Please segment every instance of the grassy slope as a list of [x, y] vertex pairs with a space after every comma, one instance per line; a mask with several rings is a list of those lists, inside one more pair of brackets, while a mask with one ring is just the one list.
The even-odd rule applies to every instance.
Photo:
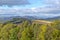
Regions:
[[53, 23], [51, 21], [41, 20], [35, 20], [32, 22], [37, 23], [44, 24], [48, 24]]

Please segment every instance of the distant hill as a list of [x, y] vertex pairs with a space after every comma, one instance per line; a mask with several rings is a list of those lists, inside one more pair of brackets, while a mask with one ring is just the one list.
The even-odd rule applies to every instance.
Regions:
[[56, 17], [50, 18], [43, 19], [46, 20], [60, 20], [60, 16]]
[[[31, 20], [29, 21], [34, 20], [60, 20], [60, 16], [51, 18], [42, 18], [34, 16], [12, 16], [10, 17], [0, 17], [0, 23], [5, 23], [3, 22], [12, 21], [10, 22], [14, 21], [12, 22], [18, 22], [22, 20]], [[16, 18], [15, 19], [15, 20], [12, 19]]]
[[0, 23], [4, 23], [8, 22], [15, 23], [17, 24], [22, 22], [25, 21], [29, 21], [30, 23], [30, 20], [29, 19], [18, 16], [14, 16], [10, 17], [0, 17]]
[[45, 24], [49, 24], [54, 22], [43, 20], [33, 20], [33, 23]]
[[57, 20], [55, 19], [60, 20], [60, 16], [48, 18], [41, 17], [33, 16], [24, 16], [22, 17], [27, 19], [34, 20], [40, 20], [38, 19], [43, 20]]

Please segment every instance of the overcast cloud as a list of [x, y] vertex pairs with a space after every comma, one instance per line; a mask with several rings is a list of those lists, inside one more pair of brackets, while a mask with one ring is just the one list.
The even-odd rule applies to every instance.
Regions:
[[5, 5], [11, 6], [18, 5], [25, 5], [29, 4], [28, 0], [0, 0], [0, 6]]
[[[49, 16], [47, 17], [56, 16], [60, 16], [60, 0], [43, 0], [43, 3], [47, 6], [36, 8], [23, 9], [16, 8], [15, 10], [14, 8], [8, 9], [0, 9], [0, 14], [10, 14], [23, 15], [29, 15], [42, 16], [47, 16], [45, 17]], [[29, 4], [28, 0], [0, 0], [0, 6], [3, 5], [13, 6], [14, 5], [25, 5]]]

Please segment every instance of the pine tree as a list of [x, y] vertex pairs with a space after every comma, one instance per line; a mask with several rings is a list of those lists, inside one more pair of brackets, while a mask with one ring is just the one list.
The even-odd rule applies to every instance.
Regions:
[[9, 39], [10, 40], [18, 40], [17, 34], [18, 34], [20, 28], [18, 27], [12, 29], [8, 32], [10, 32]]
[[38, 36], [37, 40], [45, 40], [45, 35], [47, 27], [47, 25], [43, 25], [41, 26], [40, 27], [40, 32]]

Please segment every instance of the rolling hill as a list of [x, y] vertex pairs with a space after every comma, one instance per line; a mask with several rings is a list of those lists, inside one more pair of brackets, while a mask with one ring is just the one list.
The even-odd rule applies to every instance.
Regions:
[[33, 20], [33, 23], [45, 24], [50, 24], [54, 22], [43, 20]]
[[[0, 23], [3, 23], [9, 21], [15, 23], [20, 23], [20, 22], [25, 20], [34, 21], [32, 20], [39, 22], [39, 21], [42, 22], [40, 21], [45, 22], [50, 23], [48, 21], [55, 20], [60, 20], [60, 16], [51, 18], [41, 18], [34, 16], [12, 16], [10, 17], [0, 17]], [[47, 20], [47, 21], [43, 21], [46, 20]], [[14, 20], [13, 21], [13, 19], [14, 19]]]

